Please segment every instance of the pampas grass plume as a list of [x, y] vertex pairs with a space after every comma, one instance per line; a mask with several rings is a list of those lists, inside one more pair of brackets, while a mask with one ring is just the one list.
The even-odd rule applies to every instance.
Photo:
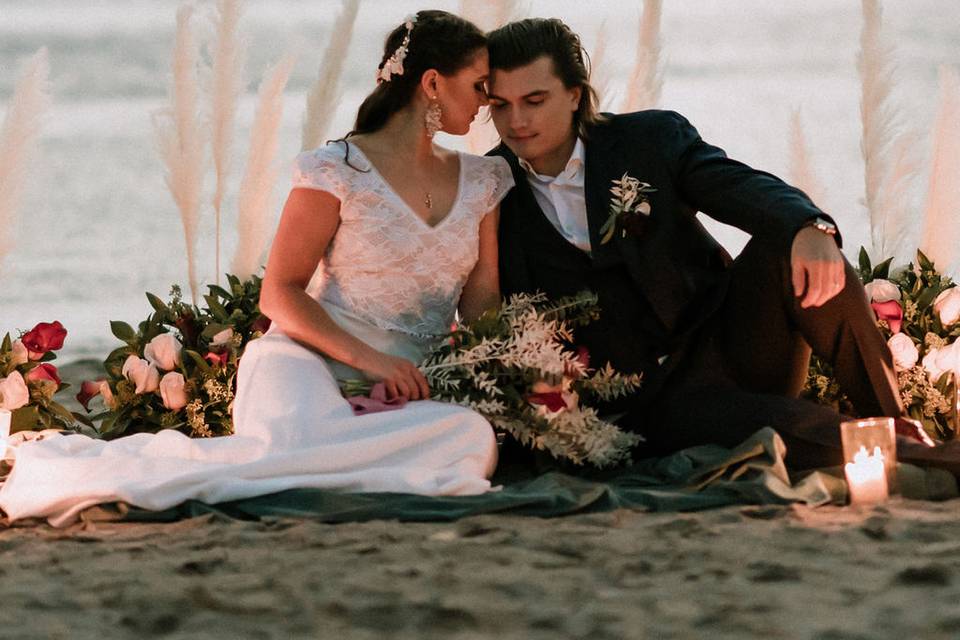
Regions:
[[308, 93], [306, 112], [303, 125], [301, 146], [304, 150], [314, 148], [320, 145], [327, 130], [339, 100], [339, 81], [347, 58], [346, 54], [350, 44], [359, 7], [359, 0], [343, 0], [342, 10], [333, 24], [330, 37], [323, 57], [318, 78]]
[[659, 102], [662, 89], [662, 75], [660, 67], [661, 41], [660, 35], [662, 10], [662, 0], [644, 0], [641, 19], [635, 66], [631, 74], [623, 110], [629, 112], [656, 107]]
[[926, 200], [921, 248], [944, 272], [955, 278], [960, 277], [960, 227], [957, 220], [960, 209], [960, 78], [955, 70], [943, 66], [940, 70], [940, 100], [932, 138], [933, 142], [928, 189]]
[[221, 274], [221, 209], [230, 170], [231, 151], [233, 142], [237, 105], [242, 88], [242, 71], [245, 54], [245, 48], [237, 33], [242, 7], [240, 0], [217, 0], [216, 38], [212, 56], [211, 119], [211, 150], [216, 183], [213, 198], [215, 221], [215, 276], [218, 281]]
[[824, 191], [814, 171], [807, 144], [799, 108], [792, 113], [790, 124], [790, 153], [789, 174], [791, 183], [798, 188], [805, 192], [812, 201], [822, 208], [824, 207]]
[[238, 199], [238, 243], [231, 267], [233, 273], [242, 280], [248, 278], [258, 270], [261, 256], [265, 247], [269, 224], [270, 201], [276, 178], [275, 162], [278, 145], [278, 134], [281, 122], [283, 103], [283, 92], [295, 64], [295, 56], [289, 53], [269, 71], [259, 89], [257, 111], [252, 125], [250, 147], [245, 173], [241, 181]]
[[184, 231], [189, 284], [193, 301], [197, 303], [199, 286], [195, 262], [196, 243], [204, 169], [204, 138], [197, 112], [198, 85], [197, 70], [198, 50], [191, 23], [192, 7], [184, 5], [178, 9], [170, 106], [153, 114], [153, 124], [161, 158], [166, 168], [166, 183], [179, 210]]
[[864, 21], [861, 33], [861, 47], [858, 63], [862, 89], [861, 104], [862, 134], [861, 148], [865, 164], [865, 200], [870, 222], [873, 248], [877, 259], [883, 259], [893, 255], [909, 226], [909, 205], [904, 199], [909, 190], [909, 184], [915, 177], [916, 166], [910, 156], [910, 146], [907, 133], [898, 132], [898, 115], [890, 99], [894, 76], [893, 47], [882, 34], [882, 10], [879, 0], [863, 0], [862, 5]]
[[16, 213], [31, 172], [31, 167], [35, 154], [43, 120], [50, 106], [49, 69], [47, 48], [40, 48], [25, 64], [16, 85], [0, 131], [0, 221], [0, 262], [13, 245], [12, 230]]

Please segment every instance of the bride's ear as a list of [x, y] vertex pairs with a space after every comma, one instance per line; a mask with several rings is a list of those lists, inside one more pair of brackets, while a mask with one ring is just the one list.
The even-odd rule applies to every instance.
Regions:
[[439, 84], [440, 73], [435, 69], [428, 69], [421, 77], [420, 86], [428, 99], [438, 96]]

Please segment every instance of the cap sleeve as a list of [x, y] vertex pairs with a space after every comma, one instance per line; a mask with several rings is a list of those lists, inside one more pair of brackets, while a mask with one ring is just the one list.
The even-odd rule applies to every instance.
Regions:
[[328, 144], [320, 148], [300, 153], [294, 160], [292, 188], [306, 188], [328, 192], [342, 201], [347, 191], [347, 181], [344, 174], [344, 164], [342, 155], [334, 145]]
[[489, 211], [499, 204], [514, 185], [514, 181], [513, 174], [508, 163], [504, 158], [496, 156], [482, 158], [486, 166], [486, 172], [489, 176], [488, 187], [486, 191], [484, 200], [485, 210]]

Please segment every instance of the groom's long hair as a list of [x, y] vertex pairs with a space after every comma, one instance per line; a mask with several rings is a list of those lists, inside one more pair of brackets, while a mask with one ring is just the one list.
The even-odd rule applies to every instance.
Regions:
[[509, 71], [531, 63], [544, 55], [552, 59], [554, 71], [567, 89], [581, 87], [581, 95], [578, 108], [574, 115], [573, 125], [579, 136], [587, 138], [591, 127], [606, 119], [598, 112], [598, 95], [590, 83], [589, 57], [582, 46], [579, 36], [559, 19], [530, 18], [510, 23], [487, 34], [490, 68]]
[[[389, 81], [379, 83], [372, 93], [364, 100], [359, 109], [354, 127], [349, 135], [374, 132], [383, 127], [392, 115], [407, 106], [413, 97], [424, 72], [435, 68], [441, 75], [450, 76], [470, 65], [476, 54], [486, 46], [486, 39], [482, 31], [474, 24], [451, 13], [437, 10], [424, 10], [418, 12], [412, 29], [409, 34], [409, 43], [403, 63], [403, 74], [393, 74]], [[407, 35], [406, 25], [402, 24], [391, 32], [387, 38], [379, 68], [381, 69], [402, 43]]]

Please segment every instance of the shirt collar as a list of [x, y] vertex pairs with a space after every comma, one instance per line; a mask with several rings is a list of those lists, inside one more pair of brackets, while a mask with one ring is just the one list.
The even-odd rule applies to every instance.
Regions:
[[547, 183], [554, 182], [577, 183], [582, 181], [582, 176], [585, 157], [585, 148], [582, 140], [578, 137], [576, 141], [570, 157], [567, 162], [564, 169], [555, 177], [541, 175], [535, 171], [530, 163], [523, 159], [519, 159], [520, 165], [529, 176], [541, 182]]

